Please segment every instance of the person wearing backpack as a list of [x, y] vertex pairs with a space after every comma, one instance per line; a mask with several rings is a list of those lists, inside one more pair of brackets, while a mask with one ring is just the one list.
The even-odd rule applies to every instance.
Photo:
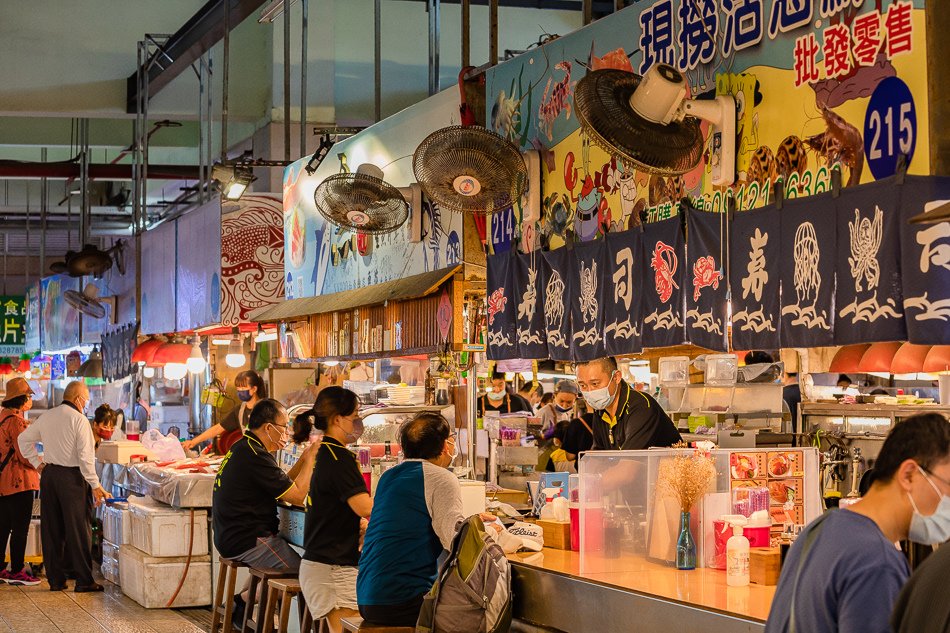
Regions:
[[9, 538], [11, 569], [3, 568], [0, 572], [0, 580], [9, 584], [31, 586], [38, 585], [41, 581], [26, 571], [24, 559], [35, 494], [39, 487], [39, 473], [23, 455], [17, 444], [17, 438], [29, 425], [23, 416], [32, 406], [33, 391], [26, 380], [18, 377], [8, 381], [0, 415], [0, 550], [5, 549]]
[[359, 612], [366, 622], [381, 626], [415, 626], [425, 595], [431, 588], [436, 576], [439, 556], [451, 546], [458, 525], [463, 519], [460, 483], [447, 468], [459, 452], [447, 420], [439, 413], [421, 413], [403, 425], [400, 431], [400, 442], [405, 460], [384, 473], [378, 482], [372, 519], [368, 525], [360, 558], [357, 588]]

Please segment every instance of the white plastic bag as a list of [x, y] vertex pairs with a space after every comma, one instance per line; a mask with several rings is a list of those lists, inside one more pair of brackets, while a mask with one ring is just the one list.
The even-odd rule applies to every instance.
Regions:
[[184, 450], [179, 439], [171, 434], [164, 436], [156, 429], [151, 429], [142, 434], [141, 439], [141, 443], [155, 454], [158, 460], [163, 461], [172, 461], [185, 459], [185, 455]]

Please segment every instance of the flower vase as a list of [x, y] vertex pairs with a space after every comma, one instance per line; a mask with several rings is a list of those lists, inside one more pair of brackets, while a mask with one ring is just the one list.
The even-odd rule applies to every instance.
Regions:
[[676, 568], [682, 570], [693, 570], [696, 566], [696, 545], [690, 529], [690, 512], [681, 512], [680, 525], [680, 531], [676, 547]]

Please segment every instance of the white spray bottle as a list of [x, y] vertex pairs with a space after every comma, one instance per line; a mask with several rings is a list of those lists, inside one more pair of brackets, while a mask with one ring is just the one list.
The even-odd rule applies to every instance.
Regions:
[[750, 582], [750, 545], [748, 539], [743, 534], [743, 526], [747, 524], [747, 518], [741, 515], [724, 515], [723, 520], [733, 527], [733, 536], [727, 541], [726, 550], [726, 560], [727, 586], [738, 587], [748, 586]]

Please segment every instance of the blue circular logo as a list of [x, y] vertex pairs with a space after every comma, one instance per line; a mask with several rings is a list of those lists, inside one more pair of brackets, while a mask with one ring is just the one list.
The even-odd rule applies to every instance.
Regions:
[[896, 77], [888, 77], [878, 84], [869, 101], [866, 113], [864, 129], [864, 149], [869, 169], [876, 180], [895, 174], [898, 157], [903, 154], [907, 156], [907, 166], [911, 161], [916, 146], [917, 132], [916, 110], [912, 94], [905, 82]]

